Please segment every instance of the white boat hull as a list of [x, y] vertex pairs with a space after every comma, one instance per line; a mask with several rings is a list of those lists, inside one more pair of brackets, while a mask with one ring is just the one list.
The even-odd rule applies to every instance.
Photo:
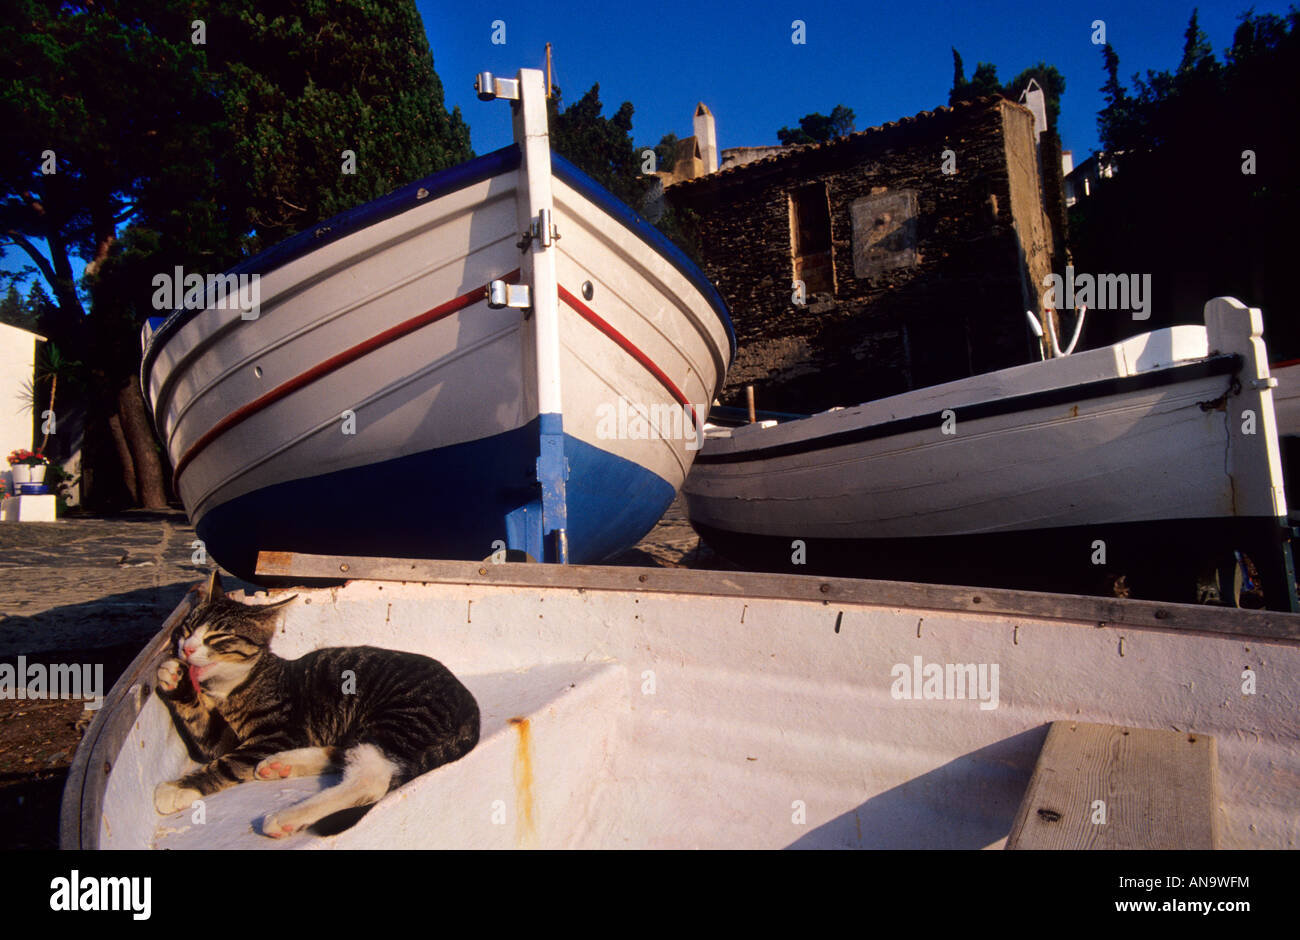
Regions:
[[[1055, 567], [1078, 570], [1097, 563], [1098, 539], [1136, 556], [1169, 535], [1167, 524], [1220, 528], [1241, 522], [1256, 526], [1267, 542], [1286, 515], [1279, 447], [1258, 312], [1221, 298], [1207, 305], [1207, 327], [1179, 326], [1132, 338], [1114, 346], [992, 373], [775, 426], [749, 425], [709, 438], [683, 490], [692, 522], [714, 546], [731, 555], [799, 565], [797, 540], [810, 547], [805, 559], [820, 567], [857, 549], [880, 556], [933, 549], [932, 540], [954, 539], [954, 553], [977, 565], [987, 553], [1008, 551], [1017, 537], [1062, 551]], [[869, 562], [855, 574], [874, 575]]]
[[[517, 540], [513, 515], [529, 502], [540, 427], [551, 418], [538, 397], [534, 319], [518, 308], [490, 309], [486, 286], [520, 269], [518, 205], [523, 168], [513, 147], [466, 165], [394, 195], [403, 211], [375, 218], [320, 246], [283, 246], [261, 261], [261, 308], [255, 320], [216, 306], [176, 315], [151, 341], [143, 373], [146, 393], [176, 475], [177, 490], [210, 553], [231, 571], [249, 578], [258, 549], [343, 551], [480, 559]], [[571, 166], [555, 157], [554, 218], [557, 231], [562, 430], [570, 475], [567, 542], [573, 561], [597, 561], [634, 543], [660, 518], [682, 483], [699, 446], [689, 420], [719, 389], [731, 351], [730, 327], [715, 291], [665, 240]], [[599, 418], [621, 401], [685, 414], [687, 429], [635, 438], [608, 435]]]
[[1272, 367], [1271, 371], [1278, 384], [1273, 391], [1278, 432], [1282, 436], [1300, 436], [1300, 363], [1288, 363], [1278, 366]]

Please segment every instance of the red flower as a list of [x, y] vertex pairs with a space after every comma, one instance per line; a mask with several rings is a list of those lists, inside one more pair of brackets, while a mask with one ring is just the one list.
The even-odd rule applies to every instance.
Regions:
[[33, 451], [25, 449], [18, 449], [10, 453], [7, 458], [9, 465], [20, 465], [37, 466], [49, 464], [47, 458], [39, 451]]

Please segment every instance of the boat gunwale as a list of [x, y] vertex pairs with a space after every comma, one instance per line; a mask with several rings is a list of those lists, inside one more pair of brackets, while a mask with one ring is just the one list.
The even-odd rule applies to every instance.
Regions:
[[[95, 714], [75, 752], [62, 793], [59, 823], [59, 846], [61, 850], [99, 849], [99, 827], [107, 784], [127, 736], [153, 690], [153, 682], [147, 680], [148, 671], [155, 668], [162, 655], [170, 649], [170, 634], [177, 623], [193, 609], [197, 602], [197, 591], [191, 588], [163, 623], [157, 633], [141, 650], [118, 678]], [[137, 683], [141, 689], [133, 709], [120, 707]], [[103, 774], [93, 773], [98, 761], [103, 761]]]
[[338, 556], [262, 551], [255, 571], [259, 577], [323, 583], [362, 581], [479, 585], [504, 587], [668, 593], [756, 599], [851, 604], [876, 607], [910, 607], [920, 610], [1073, 621], [1092, 626], [1119, 626], [1300, 642], [1300, 614], [1123, 598], [1111, 598], [971, 586], [744, 571], [592, 565], [548, 565], [425, 559]]
[[[517, 145], [510, 145], [458, 165], [441, 170], [400, 187], [392, 192], [321, 221], [232, 266], [223, 275], [266, 274], [310, 254], [315, 250], [460, 190], [518, 168], [521, 159]], [[182, 306], [175, 309], [150, 336], [142, 357], [140, 375], [147, 395], [149, 388], [149, 375], [161, 350], [182, 328], [207, 308], [189, 308]]]
[[[809, 453], [936, 428], [942, 424], [945, 411], [952, 411], [959, 420], [973, 421], [1067, 404], [1118, 396], [1204, 378], [1238, 373], [1243, 366], [1242, 356], [1234, 353], [1213, 355], [1200, 359], [1173, 363], [1157, 369], [1021, 394], [994, 398], [917, 415], [866, 423], [840, 430], [830, 430], [778, 444], [743, 439], [737, 441], [733, 435], [708, 439], [694, 462], [702, 465], [756, 462]], [[846, 409], [817, 414], [777, 424], [774, 428], [809, 427], [804, 422], [821, 421], [832, 427], [856, 417]], [[732, 441], [733, 447], [728, 450], [710, 452], [710, 442]], [[865, 404], [879, 404], [883, 399]]]

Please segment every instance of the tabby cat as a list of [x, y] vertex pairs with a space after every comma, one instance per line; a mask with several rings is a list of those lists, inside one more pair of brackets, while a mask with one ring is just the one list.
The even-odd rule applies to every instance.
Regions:
[[469, 752], [478, 743], [480, 711], [470, 692], [441, 663], [421, 655], [362, 646], [320, 649], [288, 662], [269, 650], [279, 609], [294, 598], [261, 606], [242, 604], [225, 596], [215, 572], [195, 607], [175, 628], [172, 637], [178, 659], [167, 659], [158, 668], [158, 687], [193, 758], [206, 763], [201, 768], [155, 788], [156, 811], [165, 815], [189, 807], [194, 800], [246, 781], [318, 774], [342, 768], [342, 782], [262, 820], [262, 833], [275, 838], [290, 835], [339, 810], [376, 803], [391, 789]]

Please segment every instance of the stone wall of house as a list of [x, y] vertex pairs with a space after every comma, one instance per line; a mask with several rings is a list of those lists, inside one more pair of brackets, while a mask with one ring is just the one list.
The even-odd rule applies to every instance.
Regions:
[[721, 151], [720, 160], [720, 169], [726, 169], [747, 164], [780, 153], [783, 149], [782, 144], [762, 147], [742, 147], [728, 148]]
[[[1024, 313], [1030, 273], [1051, 262], [1051, 227], [1019, 203], [1026, 187], [1038, 179], [1035, 159], [1024, 168], [1008, 164], [1033, 151], [1032, 119], [1025, 109], [1000, 99], [988, 99], [899, 121], [827, 144], [806, 147], [668, 188], [668, 202], [698, 214], [701, 261], [731, 307], [739, 348], [722, 397], [725, 404], [742, 404], [745, 384], [755, 384], [759, 409], [804, 412], [855, 403], [1029, 361], [1035, 354]], [[791, 192], [824, 184], [829, 210], [833, 282], [795, 303]], [[951, 150], [953, 174], [942, 172], [946, 150]], [[1008, 144], [1008, 135], [1028, 134], [1024, 142]], [[1018, 228], [1028, 233], [1031, 245], [1021, 245]]]

